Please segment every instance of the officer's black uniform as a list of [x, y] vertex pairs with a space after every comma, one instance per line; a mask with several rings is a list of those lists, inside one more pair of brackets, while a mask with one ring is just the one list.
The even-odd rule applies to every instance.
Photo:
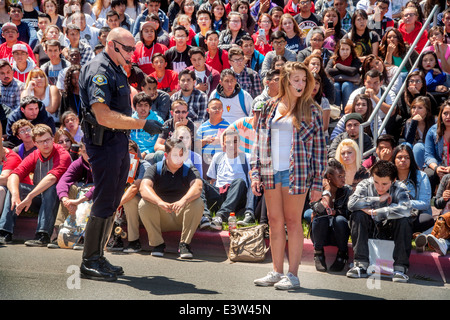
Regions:
[[116, 130], [100, 126], [97, 122], [90, 107], [95, 103], [104, 103], [112, 110], [131, 117], [132, 111], [130, 97], [130, 91], [125, 70], [113, 62], [107, 53], [103, 51], [81, 69], [79, 80], [81, 107], [83, 114], [82, 126], [86, 148], [92, 170], [95, 189], [93, 195], [93, 205], [91, 211], [91, 215], [85, 230], [85, 240], [81, 272], [85, 277], [103, 280], [115, 280], [117, 275], [123, 273], [122, 268], [112, 266], [103, 256], [103, 248], [108, 238], [113, 221], [113, 215], [119, 204], [125, 188], [129, 169], [130, 161], [128, 149], [128, 130]]
[[[86, 149], [93, 172], [95, 188], [93, 195], [92, 215], [105, 218], [110, 217], [116, 210], [120, 202], [125, 186], [129, 169], [128, 135], [126, 130], [115, 130], [93, 125], [87, 118], [84, 127]], [[126, 74], [121, 66], [116, 66], [104, 50], [80, 71], [80, 93], [82, 112], [91, 113], [91, 106], [98, 102], [108, 105], [111, 110], [131, 117], [132, 112], [129, 87]], [[101, 134], [93, 131], [103, 129], [103, 140]]]

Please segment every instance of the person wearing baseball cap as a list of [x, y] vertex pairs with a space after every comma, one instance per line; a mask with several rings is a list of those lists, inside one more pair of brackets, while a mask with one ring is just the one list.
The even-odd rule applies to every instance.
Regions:
[[14, 77], [21, 82], [25, 83], [29, 73], [32, 69], [36, 67], [35, 63], [30, 57], [26, 45], [21, 43], [16, 43], [18, 44], [13, 45], [12, 50], [13, 61], [12, 65], [14, 73]]
[[5, 22], [7, 23], [3, 24], [1, 29], [2, 31], [3, 32], [8, 29], [13, 29], [18, 32], [18, 28], [17, 27], [14, 23], [10, 22]]
[[8, 22], [4, 24], [1, 29], [2, 33], [1, 37], [2, 36], [6, 41], [0, 45], [0, 58], [7, 60], [12, 66], [13, 62], [12, 47], [16, 44], [22, 44], [26, 46], [29, 55], [35, 63], [34, 55], [32, 50], [30, 46], [24, 42], [18, 40], [19, 36], [18, 28], [13, 22]]
[[166, 46], [159, 43], [157, 43], [157, 38], [156, 31], [153, 24], [149, 21], [145, 21], [140, 27], [140, 41], [136, 45], [134, 53], [131, 58], [131, 62], [137, 64], [146, 75], [150, 75], [151, 73], [156, 72], [152, 64], [152, 60], [153, 54], [158, 53], [164, 54], [168, 49]]
[[[363, 121], [361, 114], [357, 113], [353, 113], [346, 115], [345, 126], [345, 131], [334, 138], [331, 143], [328, 153], [328, 158], [335, 158], [336, 150], [340, 142], [345, 139], [352, 139], [358, 143], [359, 143], [359, 132], [360, 126]], [[374, 145], [370, 136], [363, 132], [363, 153], [373, 148]]]

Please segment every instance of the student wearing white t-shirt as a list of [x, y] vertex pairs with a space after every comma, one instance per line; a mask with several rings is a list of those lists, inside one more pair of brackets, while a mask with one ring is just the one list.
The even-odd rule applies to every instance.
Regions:
[[207, 172], [207, 176], [211, 179], [211, 184], [206, 184], [205, 188], [206, 198], [212, 202], [217, 202], [218, 209], [214, 218], [212, 219], [210, 227], [214, 230], [218, 231], [222, 230], [222, 222], [228, 219], [230, 212], [235, 212], [246, 207], [247, 195], [249, 191], [251, 192], [248, 174], [250, 167], [250, 154], [239, 153], [239, 145], [240, 141], [238, 132], [233, 130], [225, 130], [222, 136], [224, 152], [216, 153], [212, 159], [211, 163]]
[[241, 88], [237, 82], [236, 76], [233, 70], [229, 69], [225, 69], [221, 71], [220, 82], [216, 89], [211, 94], [209, 99], [217, 98], [222, 102], [224, 111], [223, 112], [223, 118], [230, 123], [233, 123], [237, 120], [243, 117], [248, 117], [251, 113], [251, 107], [253, 103], [253, 99], [249, 93]]

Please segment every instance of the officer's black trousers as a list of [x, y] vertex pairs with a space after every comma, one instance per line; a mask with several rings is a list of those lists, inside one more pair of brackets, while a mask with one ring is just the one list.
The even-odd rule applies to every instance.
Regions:
[[104, 134], [103, 145], [99, 146], [93, 145], [89, 139], [86, 139], [86, 150], [89, 157], [89, 162], [91, 166], [95, 188], [93, 194], [93, 205], [91, 211], [91, 215], [98, 217], [106, 218], [112, 216], [117, 209], [125, 189], [130, 165], [130, 158], [128, 148], [128, 137], [123, 133], [119, 132], [105, 131]]

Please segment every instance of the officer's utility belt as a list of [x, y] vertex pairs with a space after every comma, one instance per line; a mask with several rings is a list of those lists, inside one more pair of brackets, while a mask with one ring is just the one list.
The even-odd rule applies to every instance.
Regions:
[[101, 146], [103, 145], [103, 139], [104, 131], [109, 131], [117, 133], [123, 133], [127, 135], [130, 135], [130, 130], [118, 129], [111, 128], [103, 126], [99, 124], [94, 116], [89, 112], [83, 112], [83, 118], [82, 125], [83, 133], [87, 139], [91, 140], [94, 145]]

